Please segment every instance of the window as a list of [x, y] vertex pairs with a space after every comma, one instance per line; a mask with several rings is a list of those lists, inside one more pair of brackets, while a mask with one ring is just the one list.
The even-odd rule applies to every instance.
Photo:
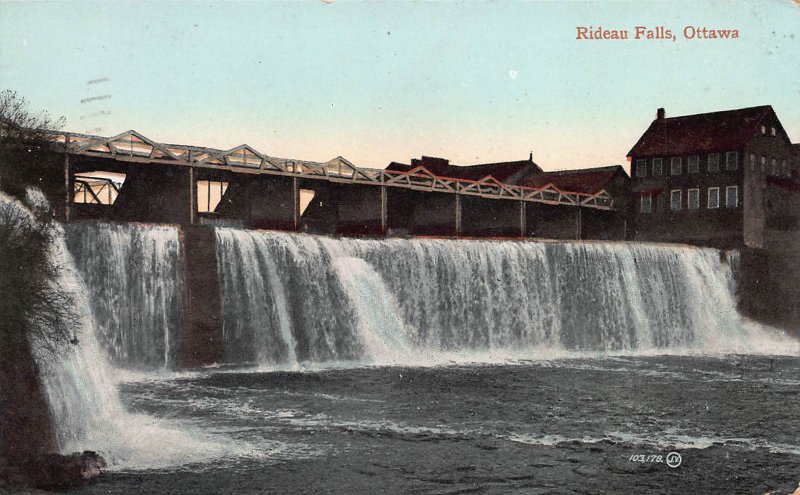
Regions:
[[671, 210], [681, 210], [682, 206], [682, 190], [672, 190], [670, 197], [670, 206]]
[[681, 158], [679, 157], [675, 157], [671, 158], [671, 175], [680, 175], [682, 172], [682, 167]]
[[726, 189], [726, 208], [738, 208], [738, 186], [727, 186]]
[[644, 159], [639, 159], [637, 160], [636, 161], [636, 176], [639, 177], [646, 177], [647, 170], [646, 169], [646, 160]]
[[766, 157], [762, 156], [760, 158], [760, 170], [763, 174], [766, 170]]
[[72, 199], [74, 203], [109, 205], [114, 204], [125, 181], [126, 175], [121, 173], [104, 171], [93, 171], [73, 175], [73, 182], [74, 186]]
[[201, 213], [211, 213], [215, 212], [225, 193], [228, 187], [228, 182], [218, 181], [198, 180], [196, 184], [197, 194], [197, 211]]
[[751, 172], [755, 172], [756, 170], [756, 158], [754, 154], [751, 154], [750, 157], [750, 168]]
[[761, 133], [762, 135], [766, 135], [766, 127], [767, 126], [763, 125], [761, 127]]
[[642, 194], [640, 198], [640, 213], [652, 213], [652, 196], [651, 192], [646, 194]]
[[688, 173], [699, 173], [699, 155], [692, 155], [688, 157], [687, 168]]
[[720, 193], [719, 187], [712, 187], [708, 189], [707, 204], [707, 209], [715, 209], [719, 208], [719, 191]]
[[779, 175], [779, 173], [777, 159], [773, 158], [772, 157], [771, 164], [771, 171], [772, 175]]
[[726, 170], [736, 170], [738, 167], [738, 152], [734, 151], [726, 152]]
[[776, 129], [775, 127], [771, 127], [771, 136], [776, 136]]
[[719, 153], [708, 154], [708, 165], [707, 163], [708, 172], [719, 172]]
[[694, 188], [692, 189], [688, 189], [687, 202], [687, 209], [694, 210], [699, 209], [699, 189]]
[[789, 177], [790, 175], [788, 165], [786, 160], [783, 160], [782, 163], [782, 172], [785, 177]]
[[653, 170], [653, 176], [662, 176], [663, 174], [663, 169], [662, 158], [653, 158], [653, 164], [652, 162]]

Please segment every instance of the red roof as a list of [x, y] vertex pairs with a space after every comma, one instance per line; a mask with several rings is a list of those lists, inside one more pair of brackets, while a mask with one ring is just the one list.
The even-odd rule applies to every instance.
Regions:
[[541, 188], [551, 183], [560, 190], [565, 191], [593, 194], [607, 188], [610, 181], [620, 173], [627, 175], [623, 167], [619, 165], [584, 169], [544, 172], [522, 180], [519, 185], [536, 188]]
[[759, 133], [762, 122], [773, 110], [770, 105], [668, 118], [654, 120], [646, 131], [626, 156], [644, 157], [651, 156], [674, 156], [692, 153], [732, 151], [740, 148]]
[[520, 179], [530, 175], [541, 173], [541, 168], [530, 159], [525, 160], [472, 165], [467, 166], [453, 165], [446, 159], [424, 156], [420, 159], [412, 159], [410, 165], [392, 162], [385, 170], [405, 172], [417, 167], [423, 166], [434, 175], [439, 177], [471, 180], [476, 181], [490, 175], [501, 182], [516, 184]]

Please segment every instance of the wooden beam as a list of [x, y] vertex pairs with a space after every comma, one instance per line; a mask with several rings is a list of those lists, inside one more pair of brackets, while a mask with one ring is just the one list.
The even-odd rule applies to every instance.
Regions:
[[455, 194], [455, 233], [456, 237], [461, 237], [462, 221], [462, 211], [461, 198], [460, 194]]
[[73, 180], [73, 183], [81, 184], [83, 188], [84, 194], [84, 201], [85, 203], [86, 193], [88, 191], [94, 201], [94, 204], [103, 204], [99, 197], [92, 188], [90, 183], [86, 181], [82, 180]]
[[[190, 166], [189, 171], [189, 224], [192, 225], [195, 223], [195, 214], [197, 207], [196, 187], [195, 180], [194, 168]], [[209, 191], [209, 197], [210, 195], [210, 189]]]
[[293, 177], [292, 185], [293, 189], [293, 226], [295, 231], [299, 230], [300, 222], [300, 200], [299, 181], [297, 177]]
[[388, 192], [386, 186], [381, 186], [381, 234], [386, 235], [388, 228]]
[[527, 230], [526, 207], [526, 201], [519, 201], [519, 208], [520, 234], [520, 238], [525, 238], [527, 233], [526, 230]]
[[65, 136], [65, 147], [64, 170], [64, 185], [65, 189], [64, 208], [64, 218], [68, 223], [71, 219], [71, 210], [72, 196], [74, 187], [71, 176], [70, 167], [70, 155], [66, 150], [68, 149], [70, 142], [70, 135], [68, 132]]

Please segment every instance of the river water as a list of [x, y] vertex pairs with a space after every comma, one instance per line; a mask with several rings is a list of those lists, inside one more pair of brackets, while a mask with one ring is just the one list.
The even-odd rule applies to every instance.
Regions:
[[[798, 387], [800, 383], [800, 358], [732, 355], [719, 357], [683, 356], [578, 358], [499, 364], [455, 364], [433, 367], [371, 367], [317, 371], [218, 371], [168, 377], [142, 376], [120, 383], [122, 401], [128, 410], [165, 420], [170, 426], [194, 435], [186, 445], [165, 446], [160, 436], [138, 443], [146, 453], [130, 466], [125, 459], [107, 479], [78, 493], [720, 493], [763, 493], [773, 490], [792, 491], [800, 479], [800, 444], [797, 433]], [[668, 467], [665, 456], [674, 451], [683, 457], [679, 467]], [[645, 456], [645, 462], [631, 460], [631, 456]]]
[[800, 480], [800, 447], [796, 418], [800, 364], [797, 340], [739, 317], [734, 306], [736, 254], [696, 248], [618, 243], [563, 243], [420, 240], [352, 240], [218, 228], [216, 232], [225, 354], [218, 366], [197, 371], [179, 369], [180, 247], [176, 230], [169, 227], [66, 225], [63, 261], [86, 318], [82, 344], [67, 370], [54, 366], [47, 386], [57, 418], [62, 451], [98, 449], [112, 464], [108, 478], [77, 493], [761, 493], [772, 490], [792, 491]]

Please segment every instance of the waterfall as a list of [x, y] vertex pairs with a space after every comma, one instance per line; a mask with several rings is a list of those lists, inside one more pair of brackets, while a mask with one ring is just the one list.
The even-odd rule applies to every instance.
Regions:
[[179, 335], [181, 324], [180, 256], [178, 231], [175, 227], [145, 226], [131, 224], [75, 223], [66, 225], [67, 241], [88, 292], [90, 305], [98, 324], [98, 339], [115, 366], [149, 369], [174, 367], [178, 353]]
[[356, 313], [355, 325], [365, 345], [365, 350], [368, 355], [377, 357], [381, 361], [392, 361], [399, 362], [410, 355], [412, 351], [411, 338], [399, 315], [398, 306], [379, 274], [365, 261], [359, 258], [337, 258], [334, 262], [334, 267], [346, 293], [353, 305]]
[[422, 364], [420, 356], [448, 356], [463, 353], [531, 358], [551, 352], [628, 352], [661, 353], [698, 352], [757, 352], [764, 338], [773, 339], [772, 333], [742, 320], [736, 310], [732, 267], [713, 249], [616, 242], [541, 242], [339, 239], [307, 235], [217, 228], [218, 273], [222, 296], [226, 361], [230, 363], [256, 362], [267, 365], [350, 361]]
[[58, 268], [58, 276], [51, 283], [69, 296], [74, 305], [73, 309], [78, 327], [74, 330], [79, 344], [62, 351], [56, 360], [49, 356], [39, 356], [40, 371], [55, 421], [58, 444], [62, 453], [80, 451], [87, 447], [87, 440], [96, 438], [97, 432], [109, 433], [115, 436], [121, 434], [114, 419], [120, 416], [123, 410], [115, 387], [111, 381], [110, 369], [96, 339], [94, 322], [87, 297], [66, 246], [63, 233], [57, 236], [50, 255]]
[[[99, 287], [91, 288], [84, 283], [81, 272], [67, 247], [64, 229], [58, 225], [50, 225], [53, 241], [47, 254], [47, 261], [55, 270], [48, 289], [60, 296], [52, 300], [67, 303], [74, 318], [68, 318], [75, 341], [53, 355], [36, 341], [42, 327], [29, 328], [41, 383], [47, 399], [56, 435], [57, 447], [62, 454], [90, 450], [98, 451], [113, 469], [150, 469], [223, 459], [260, 456], [264, 453], [249, 443], [209, 436], [191, 424], [178, 424], [164, 419], [127, 411], [121, 402], [113, 378], [116, 374], [107, 359], [109, 355], [134, 359], [153, 356], [145, 352], [133, 353], [147, 345], [132, 335], [119, 333], [119, 348], [111, 345], [113, 334], [101, 334], [113, 329], [108, 322], [101, 322], [92, 312], [99, 306], [106, 318], [118, 318], [125, 302], [145, 306], [131, 308], [131, 312], [146, 312], [148, 317], [137, 322], [165, 321], [156, 319], [157, 311], [173, 309], [168, 305], [180, 299], [172, 286], [164, 288], [166, 292], [144, 297], [142, 291], [157, 291], [158, 275], [166, 273], [174, 276], [174, 270], [160, 270], [159, 263], [173, 263], [177, 248], [173, 229], [127, 226], [106, 226], [108, 232], [93, 231], [105, 227], [69, 226], [72, 235], [84, 240], [91, 238], [104, 241], [96, 245], [82, 244], [88, 251], [78, 251], [84, 258], [83, 272], [96, 277], [93, 281], [112, 281], [103, 274], [103, 269], [120, 275], [120, 262], [128, 269], [125, 285], [114, 285], [129, 289], [135, 295], [121, 294], [121, 300], [96, 300], [110, 295]], [[21, 203], [0, 193], [0, 207], [31, 223], [34, 215]], [[155, 355], [163, 359], [162, 352], [171, 355], [171, 336], [162, 328], [158, 331], [143, 327], [142, 332], [162, 335], [149, 341], [158, 351]], [[37, 202], [44, 202], [44, 195], [35, 191], [28, 194]], [[34, 319], [28, 325], [46, 325], [47, 319]], [[143, 271], [156, 269], [149, 279]], [[124, 331], [137, 331], [135, 326], [126, 326]], [[134, 247], [125, 248], [125, 239]]]

